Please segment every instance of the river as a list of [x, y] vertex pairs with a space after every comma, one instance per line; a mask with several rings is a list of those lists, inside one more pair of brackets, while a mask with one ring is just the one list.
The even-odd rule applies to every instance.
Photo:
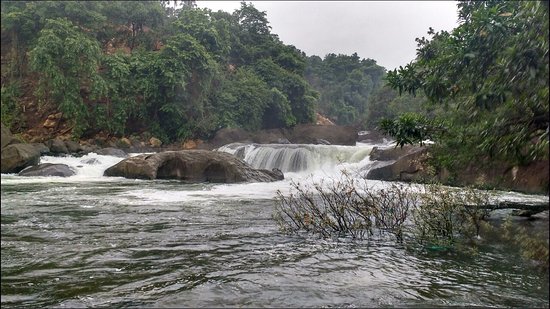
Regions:
[[[521, 257], [516, 248], [501, 242], [484, 242], [477, 254], [413, 250], [396, 242], [387, 240], [364, 242], [345, 239], [320, 239], [312, 235], [286, 235], [280, 232], [273, 218], [276, 190], [289, 191], [291, 181], [313, 181], [334, 176], [342, 169], [358, 172], [368, 165], [368, 154], [373, 145], [360, 144], [356, 146], [280, 146], [269, 149], [255, 145], [234, 145], [221, 150], [239, 154], [255, 167], [277, 167], [285, 171], [285, 180], [272, 183], [225, 184], [189, 184], [167, 180], [133, 180], [101, 176], [105, 169], [122, 159], [91, 154], [82, 157], [42, 157], [40, 162], [65, 163], [77, 170], [77, 175], [68, 178], [50, 177], [24, 177], [8, 174], [1, 174], [1, 304], [3, 308], [71, 308], [94, 307], [138, 308], [195, 307], [434, 307], [438, 306], [549, 307], [548, 274]], [[549, 199], [544, 196], [529, 196], [503, 191], [502, 197], [512, 199]], [[372, 185], [384, 187], [387, 183], [371, 180]]]

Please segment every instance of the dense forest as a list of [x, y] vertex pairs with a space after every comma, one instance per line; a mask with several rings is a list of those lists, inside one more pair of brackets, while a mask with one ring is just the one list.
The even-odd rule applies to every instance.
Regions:
[[2, 2], [2, 104], [2, 122], [18, 132], [29, 125], [23, 117], [24, 96], [37, 104], [38, 108], [61, 112], [63, 118], [71, 124], [72, 134], [75, 138], [96, 134], [101, 131], [117, 135], [148, 131], [166, 142], [194, 137], [206, 138], [219, 128], [237, 126], [250, 130], [290, 126], [313, 121], [317, 94], [303, 78], [307, 57], [295, 47], [283, 44], [270, 30], [266, 14], [243, 2], [241, 8], [231, 14], [195, 8], [191, 1], [176, 9], [167, 2], [78, 2]]
[[384, 86], [386, 70], [371, 59], [360, 59], [357, 54], [345, 55], [308, 56], [293, 46], [284, 44], [271, 30], [265, 13], [244, 2], [233, 14], [196, 8], [194, 1], [180, 2], [157, 1], [145, 2], [2, 2], [2, 122], [18, 132], [42, 125], [34, 122], [60, 111], [74, 138], [88, 137], [100, 133], [118, 136], [149, 132], [167, 142], [192, 138], [207, 138], [222, 127], [239, 127], [249, 130], [290, 127], [296, 124], [314, 122], [315, 112], [322, 113], [338, 124], [374, 128], [381, 117], [395, 117], [402, 109], [419, 111], [421, 101], [410, 96], [399, 98], [396, 91]]
[[[403, 145], [431, 139], [441, 148], [437, 159], [447, 167], [481, 157], [498, 159], [521, 164], [548, 158], [548, 1], [458, 1], [460, 25], [451, 32], [428, 30], [429, 38], [418, 38], [417, 59], [389, 73], [372, 59], [362, 59], [356, 54], [307, 55], [292, 45], [285, 44], [272, 32], [265, 13], [244, 2], [232, 13], [197, 8], [194, 1], [109, 2], [105, 1], [1, 1], [2, 69], [2, 123], [16, 132], [50, 135], [69, 132], [75, 140], [101, 134], [120, 137], [147, 133], [168, 142], [197, 138], [208, 139], [222, 127], [238, 127], [252, 131], [262, 129], [291, 127], [297, 124], [314, 122], [317, 111], [339, 125], [353, 125], [360, 129], [381, 128]], [[60, 118], [66, 127], [47, 128], [46, 123], [51, 118]]]

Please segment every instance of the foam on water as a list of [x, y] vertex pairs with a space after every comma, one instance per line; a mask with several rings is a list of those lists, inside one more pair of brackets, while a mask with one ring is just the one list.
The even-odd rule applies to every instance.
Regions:
[[[219, 148], [218, 151], [225, 151], [241, 158], [255, 168], [280, 168], [284, 173], [285, 179], [281, 181], [263, 183], [205, 184], [197, 186], [175, 182], [178, 186], [168, 186], [158, 181], [153, 186], [137, 187], [118, 194], [118, 198], [134, 200], [176, 202], [194, 200], [201, 201], [231, 199], [271, 199], [277, 196], [278, 191], [286, 195], [293, 191], [293, 183], [298, 183], [303, 186], [318, 184], [328, 187], [334, 182], [339, 180], [344, 171], [353, 178], [362, 182], [370, 164], [369, 155], [375, 145], [359, 143], [355, 146], [315, 145], [247, 144], [234, 143]], [[76, 175], [69, 177], [26, 177], [13, 174], [1, 174], [2, 184], [34, 183], [110, 182], [132, 181], [141, 182], [149, 182], [145, 180], [131, 180], [120, 177], [108, 177], [102, 176], [105, 170], [123, 160], [122, 158], [91, 153], [81, 157], [66, 156], [62, 157], [42, 156], [39, 163], [58, 163], [65, 164], [75, 170]], [[547, 196], [520, 194], [522, 193], [501, 191], [495, 193], [495, 199], [500, 200], [537, 202], [543, 200], [547, 200]], [[383, 181], [367, 180], [367, 186], [372, 189], [381, 189], [387, 187], [389, 183]], [[422, 185], [410, 185], [410, 190], [422, 190]], [[135, 153], [129, 156], [139, 155]]]
[[218, 151], [230, 153], [245, 161], [253, 167], [260, 169], [270, 169], [277, 168], [285, 173], [290, 172], [326, 172], [333, 173], [338, 171], [338, 166], [345, 163], [350, 164], [364, 163], [374, 146], [374, 145], [360, 143], [356, 146], [323, 145], [301, 144], [254, 144], [232, 143], [219, 148]]
[[[58, 157], [52, 156], [44, 156], [40, 157], [40, 164], [46, 163], [59, 164], [65, 164], [75, 171], [75, 175], [68, 177], [58, 177], [54, 176], [50, 177], [37, 177], [17, 176], [17, 174], [1, 174], [3, 184], [4, 183], [24, 183], [47, 182], [77, 182], [100, 181], [117, 181], [122, 178], [116, 177], [104, 177], [103, 174], [106, 169], [120, 162], [123, 158], [105, 155], [99, 155], [95, 153], [90, 153], [81, 157], [69, 156], [62, 156]], [[139, 154], [135, 153], [128, 155], [134, 156]]]

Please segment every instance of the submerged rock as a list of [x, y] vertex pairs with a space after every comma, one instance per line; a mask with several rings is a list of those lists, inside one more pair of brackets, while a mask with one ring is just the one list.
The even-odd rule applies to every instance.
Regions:
[[180, 151], [168, 151], [155, 154], [144, 154], [128, 158], [109, 168], [104, 173], [105, 176], [119, 176], [127, 178], [150, 179], [176, 179], [193, 182], [233, 183], [240, 182], [266, 182], [279, 180], [283, 178], [282, 172], [254, 169], [243, 161], [228, 153], [204, 150], [182, 150]]
[[75, 175], [75, 172], [68, 166], [64, 164], [60, 164], [44, 163], [45, 164], [40, 164], [36, 166], [29, 167], [21, 171], [18, 175], [21, 176], [54, 176], [67, 177]]
[[87, 158], [89, 159], [84, 159], [80, 161], [81, 163], [91, 165], [97, 165], [102, 163], [97, 159], [95, 158]]

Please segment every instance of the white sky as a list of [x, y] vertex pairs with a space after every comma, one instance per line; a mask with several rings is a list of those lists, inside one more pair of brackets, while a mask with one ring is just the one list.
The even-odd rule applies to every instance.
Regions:
[[[428, 27], [432, 27], [436, 30], [451, 30], [457, 26], [457, 12], [456, 1], [246, 1], [261, 11], [265, 11], [272, 30], [286, 44], [292, 45], [305, 52], [308, 56], [317, 55], [322, 58], [329, 53], [350, 55], [355, 52], [362, 58], [370, 58], [376, 60], [378, 64], [389, 70], [408, 63], [416, 57], [416, 37], [427, 36]], [[223, 1], [197, 0], [197, 6], [202, 8], [207, 7], [214, 11], [221, 10], [232, 12], [240, 7], [240, 1]]]

